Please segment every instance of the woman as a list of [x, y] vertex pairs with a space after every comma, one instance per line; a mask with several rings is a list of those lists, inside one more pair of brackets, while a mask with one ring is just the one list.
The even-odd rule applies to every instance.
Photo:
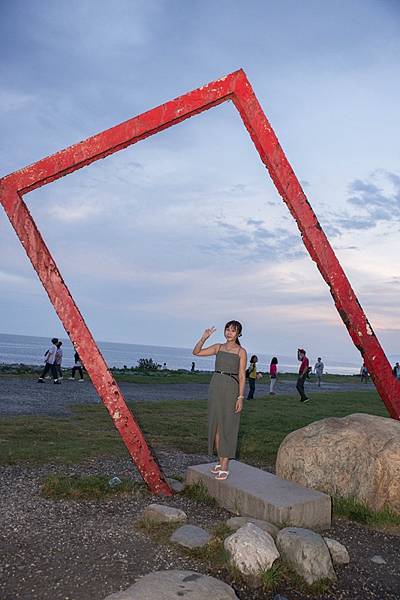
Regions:
[[257, 368], [256, 366], [258, 361], [258, 357], [256, 355], [252, 355], [250, 359], [250, 364], [248, 370], [249, 391], [248, 393], [247, 400], [255, 398], [254, 397], [255, 387], [255, 383], [258, 376], [257, 375]]
[[247, 361], [247, 352], [242, 348], [238, 339], [241, 335], [242, 325], [237, 321], [231, 320], [224, 327], [225, 344], [217, 343], [203, 349], [204, 342], [216, 331], [215, 327], [207, 328], [193, 349], [194, 356], [209, 356], [216, 355], [215, 370], [210, 383], [208, 399], [208, 451], [210, 455], [214, 453], [215, 447], [218, 455], [218, 462], [211, 470], [217, 480], [225, 480], [229, 475], [229, 458], [235, 458], [241, 411], [243, 406], [245, 383], [245, 372]]
[[275, 357], [273, 357], [270, 364], [270, 371], [269, 369], [270, 377], [270, 395], [275, 395], [274, 388], [276, 383], [278, 370], [277, 364], [278, 366], [278, 359]]

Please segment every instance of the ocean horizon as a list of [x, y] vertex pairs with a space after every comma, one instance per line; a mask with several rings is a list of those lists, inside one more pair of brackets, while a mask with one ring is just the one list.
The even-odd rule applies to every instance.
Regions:
[[[166, 364], [166, 368], [173, 370], [182, 369], [190, 370], [193, 360], [197, 371], [210, 371], [214, 369], [214, 357], [196, 357], [192, 355], [192, 349], [188, 348], [109, 342], [95, 340], [107, 364], [111, 368], [136, 367], [140, 358], [151, 358], [160, 365]], [[0, 364], [11, 364], [42, 365], [44, 361], [44, 354], [51, 342], [48, 337], [17, 335], [0, 333]], [[323, 357], [325, 372], [332, 373], [350, 375], [359, 373], [361, 361], [359, 365], [354, 363], [331, 360], [327, 357]], [[63, 343], [63, 367], [68, 368], [74, 365], [74, 348], [69, 338], [60, 338]], [[280, 371], [287, 372], [298, 372], [298, 363], [296, 357], [282, 355], [278, 357]], [[270, 362], [273, 354], [257, 353], [259, 359], [258, 369], [263, 372], [268, 371]], [[309, 356], [311, 366], [317, 358]]]

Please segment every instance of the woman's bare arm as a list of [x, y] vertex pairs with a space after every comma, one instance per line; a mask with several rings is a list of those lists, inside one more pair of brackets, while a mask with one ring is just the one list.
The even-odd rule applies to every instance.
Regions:
[[235, 412], [241, 412], [243, 406], [244, 394], [246, 379], [245, 374], [247, 362], [247, 353], [245, 349], [241, 348], [239, 356], [240, 357], [239, 370], [239, 394], [236, 403], [235, 408]]
[[203, 346], [206, 340], [217, 330], [214, 326], [210, 328], [206, 329], [200, 339], [196, 344], [192, 352], [196, 356], [209, 356], [217, 354], [220, 344], [213, 344], [213, 345], [203, 349]]

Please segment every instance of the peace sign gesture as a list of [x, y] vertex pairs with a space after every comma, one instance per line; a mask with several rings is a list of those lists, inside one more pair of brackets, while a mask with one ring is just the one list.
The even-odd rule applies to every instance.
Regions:
[[201, 339], [204, 341], [208, 339], [216, 330], [216, 329], [213, 325], [212, 327], [205, 329], [204, 333], [203, 334]]

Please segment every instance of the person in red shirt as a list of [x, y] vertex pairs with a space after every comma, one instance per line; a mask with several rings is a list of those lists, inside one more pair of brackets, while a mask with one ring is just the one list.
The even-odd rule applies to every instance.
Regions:
[[278, 370], [278, 361], [277, 357], [273, 357], [270, 364], [270, 368], [269, 372], [270, 374], [270, 395], [275, 395], [274, 388], [276, 383]]
[[301, 361], [296, 387], [300, 395], [300, 402], [306, 402], [310, 400], [306, 395], [304, 391], [304, 383], [309, 371], [309, 361], [306, 355], [306, 351], [303, 349], [298, 349], [298, 360]]

